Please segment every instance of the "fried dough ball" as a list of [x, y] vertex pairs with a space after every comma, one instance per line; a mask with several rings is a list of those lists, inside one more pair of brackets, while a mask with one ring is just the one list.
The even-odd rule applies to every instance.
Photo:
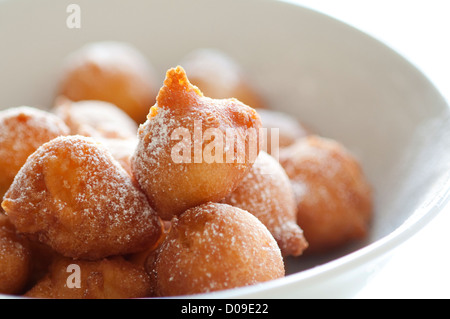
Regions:
[[[47, 275], [25, 294], [26, 297], [35, 298], [60, 299], [114, 299], [137, 298], [148, 297], [150, 293], [150, 282], [149, 277], [144, 270], [126, 261], [121, 256], [94, 261], [74, 260], [68, 258], [60, 258], [53, 262]], [[75, 287], [79, 283], [79, 288]], [[79, 274], [79, 278], [75, 277]]]
[[305, 236], [309, 244], [308, 253], [319, 253], [326, 252], [343, 245], [351, 241], [361, 239], [367, 236], [373, 208], [372, 189], [363, 172], [357, 160], [339, 143], [333, 140], [311, 135], [280, 151], [280, 161], [292, 183], [297, 203], [297, 221], [304, 231]]
[[260, 109], [262, 110], [258, 110], [258, 115], [260, 116], [263, 128], [267, 129], [266, 144], [264, 143], [262, 147], [266, 152], [275, 156], [279, 153], [279, 149], [289, 146], [299, 139], [312, 134], [308, 128], [293, 117], [285, 113], [278, 111]]
[[79, 135], [97, 138], [130, 139], [136, 137], [138, 126], [126, 113], [116, 106], [110, 103], [102, 101], [85, 101], [73, 102], [63, 97], [58, 99], [57, 104], [53, 111], [57, 115], [70, 127], [71, 135]]
[[281, 253], [273, 237], [267, 229], [256, 217], [241, 209], [224, 204], [212, 203], [207, 203], [188, 210], [172, 220], [172, 227], [166, 238], [154, 256], [153, 263], [153, 271], [150, 275], [156, 296], [170, 296], [185, 295], [210, 292], [255, 284], [283, 277], [285, 273], [284, 264]]
[[131, 165], [130, 160], [135, 151], [137, 144], [137, 132], [138, 126], [129, 116], [116, 106], [110, 103], [101, 101], [84, 101], [74, 102], [60, 96], [54, 109], [54, 113], [64, 120], [70, 129], [72, 135], [79, 135], [91, 137], [103, 143], [113, 156], [131, 176]]
[[[6, 215], [0, 212], [0, 244], [2, 253], [0, 253], [0, 293], [15, 294], [19, 293], [45, 276], [52, 261], [59, 255], [47, 246], [36, 241], [32, 241], [25, 237], [18, 234], [14, 226]], [[18, 254], [11, 255], [4, 255], [5, 251], [10, 253], [14, 251]], [[2, 289], [8, 285], [11, 287], [16, 287], [16, 289]], [[3, 246], [7, 242], [9, 247]], [[5, 247], [10, 249], [3, 250]]]
[[154, 102], [156, 91], [153, 68], [141, 53], [132, 44], [117, 42], [94, 42], [86, 45], [71, 54], [64, 63], [58, 95], [63, 95], [72, 101], [91, 100], [102, 100], [116, 105], [124, 111], [138, 123], [142, 123]]
[[269, 230], [277, 242], [283, 255], [288, 256], [292, 255], [297, 256], [301, 255], [308, 245], [303, 235], [303, 232], [297, 223], [296, 204], [290, 181], [285, 172], [276, 159], [265, 152], [261, 151], [250, 172], [244, 178], [236, 189], [221, 202], [238, 207], [249, 212], [258, 218]]
[[[235, 99], [215, 100], [204, 96], [199, 89], [190, 83], [183, 68], [179, 67], [168, 70], [164, 84], [158, 95], [156, 104], [151, 109], [148, 119], [138, 130], [139, 143], [131, 162], [133, 173], [150, 202], [161, 218], [168, 220], [172, 217], [181, 213], [187, 209], [209, 201], [218, 201], [234, 190], [250, 169], [259, 151], [259, 144], [257, 138], [261, 123], [256, 111]], [[250, 136], [255, 136], [254, 141]]]
[[186, 56], [180, 64], [184, 67], [189, 76], [190, 81], [200, 89], [205, 95], [215, 99], [234, 98], [254, 108], [267, 108], [260, 93], [251, 85], [244, 71], [240, 65], [229, 56], [220, 50], [207, 48], [195, 50]]
[[68, 136], [55, 139], [45, 144], [29, 157], [26, 163], [22, 168], [4, 198], [2, 206], [19, 232], [50, 246], [59, 253], [68, 257], [87, 259], [97, 259], [112, 255], [134, 253], [145, 250], [160, 238], [162, 225], [154, 210], [149, 205], [144, 195], [126, 172], [102, 145], [89, 138], [78, 136]]
[[30, 275], [31, 263], [31, 254], [29, 246], [25, 239], [16, 234], [14, 227], [10, 222], [7, 216], [0, 212], [0, 294], [16, 294], [21, 292], [25, 285]]
[[61, 119], [50, 113], [30, 107], [23, 106], [0, 111], [0, 199], [5, 193], [13, 182], [14, 178], [28, 157], [41, 145], [59, 136], [69, 134], [69, 129]]

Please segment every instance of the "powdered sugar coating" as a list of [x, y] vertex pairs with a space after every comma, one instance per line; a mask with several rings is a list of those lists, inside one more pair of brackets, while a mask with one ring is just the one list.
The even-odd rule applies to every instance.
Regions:
[[249, 212], [258, 218], [269, 230], [276, 240], [284, 256], [292, 255], [297, 256], [301, 255], [308, 245], [303, 235], [303, 232], [297, 223], [296, 217], [296, 204], [294, 194], [289, 179], [277, 160], [265, 152], [261, 151], [250, 172], [246, 175], [237, 188], [221, 202], [241, 208]]
[[[219, 201], [234, 189], [251, 167], [253, 163], [246, 149], [249, 140], [247, 134], [249, 128], [259, 129], [261, 125], [259, 117], [254, 110], [234, 99], [216, 100], [204, 97], [197, 87], [192, 85], [181, 67], [168, 70], [165, 82], [158, 95], [156, 104], [151, 108], [147, 121], [141, 125], [138, 132], [139, 142], [135, 153], [131, 160], [132, 171], [136, 179], [147, 196], [152, 206], [162, 218], [167, 220], [191, 207], [210, 201]], [[202, 135], [209, 128], [215, 128], [226, 136], [226, 129], [233, 129], [237, 134], [234, 151], [246, 154], [243, 161], [228, 162], [225, 158], [225, 151], [220, 161], [214, 162], [208, 162], [204, 160], [203, 153], [207, 143], [202, 138], [198, 138], [196, 126]], [[174, 156], [173, 151], [179, 143], [187, 142], [187, 160], [177, 161]], [[187, 136], [178, 136], [177, 129], [184, 130]], [[200, 159], [197, 158], [196, 145], [200, 146]]]
[[284, 265], [281, 253], [274, 239], [268, 230], [256, 217], [241, 209], [224, 204], [207, 203], [188, 210], [177, 218], [172, 221], [172, 228], [157, 252], [154, 260], [152, 277], [155, 290], [157, 296], [182, 295], [208, 292], [250, 285], [278, 278], [284, 276]]
[[30, 155], [41, 145], [59, 136], [65, 135], [69, 135], [69, 129], [61, 119], [51, 113], [31, 107], [22, 106], [4, 110], [0, 112], [0, 197], [2, 197], [12, 183], [15, 176]]
[[280, 151], [280, 161], [291, 181], [296, 199], [297, 205], [297, 222], [303, 230], [310, 246], [306, 252], [316, 253], [330, 250], [354, 240], [363, 238], [367, 235], [373, 210], [372, 188], [366, 178], [363, 171], [355, 157], [341, 144], [334, 140], [316, 136], [309, 136]]
[[[69, 70], [78, 68], [84, 65], [87, 61], [99, 65], [100, 69], [118, 69], [124, 72], [130, 72], [138, 74], [144, 77], [148, 77], [150, 72], [153, 72], [146, 58], [134, 47], [129, 43], [113, 41], [103, 41], [99, 42], [94, 42], [86, 44], [66, 57], [64, 72], [69, 72]], [[148, 82], [153, 79], [147, 78]]]
[[100, 100], [113, 103], [123, 110], [138, 123], [143, 123], [151, 105], [153, 105], [156, 94], [155, 77], [153, 68], [149, 62], [137, 48], [128, 43], [122, 42], [104, 41], [89, 43], [70, 54], [64, 62], [58, 95], [62, 95], [74, 101], [89, 100]]
[[105, 138], [126, 139], [135, 138], [137, 134], [137, 125], [126, 113], [116, 106], [110, 103], [102, 101], [85, 101], [73, 102], [62, 97], [58, 100], [58, 104], [53, 111], [57, 115], [67, 124], [71, 131], [71, 135], [80, 135], [98, 138]]
[[90, 138], [79, 136], [69, 136], [57, 138], [39, 148], [27, 161], [16, 177], [12, 186], [5, 196], [2, 206], [16, 227], [18, 231], [49, 245], [58, 252], [69, 257], [91, 259], [95, 259], [113, 255], [137, 252], [143, 250], [157, 241], [161, 233], [161, 222], [148, 203], [144, 194], [136, 187], [131, 178], [111, 155], [103, 145]]

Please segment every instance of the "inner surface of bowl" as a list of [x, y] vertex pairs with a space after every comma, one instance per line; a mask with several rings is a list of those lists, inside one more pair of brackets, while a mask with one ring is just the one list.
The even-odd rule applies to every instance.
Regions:
[[438, 198], [447, 198], [447, 190], [442, 188], [448, 182], [450, 165], [450, 118], [446, 103], [428, 80], [406, 61], [388, 48], [357, 30], [323, 15], [297, 6], [275, 1], [246, 0], [220, 1], [203, 0], [139, 1], [82, 0], [76, 1], [81, 9], [81, 29], [71, 29], [66, 26], [67, 8], [71, 1], [59, 0], [27, 1], [26, 0], [0, 2], [0, 41], [2, 45], [0, 64], [0, 108], [26, 105], [47, 108], [52, 105], [62, 59], [87, 42], [111, 40], [129, 42], [142, 51], [156, 68], [162, 82], [166, 70], [178, 64], [183, 56], [197, 48], [216, 48], [224, 51], [244, 66], [253, 82], [268, 101], [271, 108], [287, 112], [306, 123], [321, 135], [338, 140], [351, 150], [358, 158], [375, 191], [375, 214], [369, 238], [331, 254], [318, 258], [290, 258], [286, 264], [288, 273], [295, 273], [330, 261], [378, 241], [407, 223], [419, 223], [431, 207], [426, 207]]

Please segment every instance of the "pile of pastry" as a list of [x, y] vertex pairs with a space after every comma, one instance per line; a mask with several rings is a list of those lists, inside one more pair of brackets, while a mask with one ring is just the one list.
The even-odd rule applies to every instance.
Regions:
[[372, 190], [356, 158], [340, 142], [319, 136], [289, 115], [272, 110], [260, 93], [250, 83], [242, 67], [223, 52], [209, 49], [197, 50], [180, 62], [178, 67], [169, 69], [161, 85], [150, 62], [137, 49], [126, 43], [100, 42], [87, 45], [65, 59], [54, 105], [45, 110], [30, 106], [11, 107], [0, 112], [0, 194], [3, 198], [0, 213], [0, 293], [39, 298], [133, 298], [189, 295], [253, 285], [285, 276], [284, 257], [299, 258], [303, 255], [326, 253], [367, 236], [373, 211]]

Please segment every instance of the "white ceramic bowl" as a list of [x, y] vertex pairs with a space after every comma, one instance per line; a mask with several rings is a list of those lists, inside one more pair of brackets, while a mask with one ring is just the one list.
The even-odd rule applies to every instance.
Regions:
[[47, 107], [51, 105], [62, 59], [71, 52], [87, 42], [109, 40], [128, 41], [143, 52], [157, 69], [162, 81], [167, 69], [176, 65], [185, 54], [198, 47], [213, 47], [225, 51], [243, 65], [256, 85], [264, 94], [273, 108], [288, 112], [305, 122], [323, 135], [340, 141], [356, 154], [375, 189], [375, 217], [369, 238], [365, 241], [319, 259], [293, 258], [286, 262], [288, 274], [285, 278], [253, 286], [195, 297], [314, 298], [340, 298], [353, 296], [381, 266], [395, 248], [419, 230], [438, 213], [449, 197], [450, 175], [450, 127], [448, 106], [430, 82], [409, 63], [384, 45], [364, 34], [331, 18], [301, 7], [277, 1], [239, 0], [216, 1], [208, 0], [163, 0], [159, 1], [137, 0], [122, 1], [100, 0], [76, 0], [81, 9], [81, 29], [71, 29], [66, 26], [67, 8], [73, 0], [0, 0], [0, 108], [24, 105]]

